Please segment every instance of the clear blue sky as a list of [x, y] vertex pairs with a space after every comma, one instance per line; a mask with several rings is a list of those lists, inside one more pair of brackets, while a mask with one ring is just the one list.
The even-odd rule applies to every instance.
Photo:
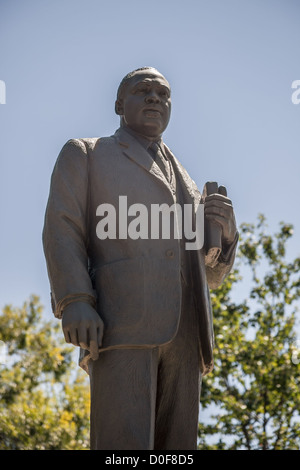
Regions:
[[295, 224], [295, 234], [290, 246], [290, 256], [299, 256], [300, 224], [299, 198], [300, 154], [300, 106], [292, 103], [292, 81], [300, 79], [299, 51], [300, 39], [300, 3], [296, 0], [156, 0], [146, 2], [141, 0], [0, 0], [0, 79], [6, 83], [6, 104], [0, 104], [0, 218], [1, 222], [0, 247], [0, 306], [9, 303], [20, 306], [31, 293], [38, 293], [50, 316], [49, 287], [41, 240], [41, 235], [51, 173], [60, 149], [68, 138], [101, 136], [113, 134], [120, 123], [113, 110], [117, 86], [126, 73], [140, 66], [151, 65], [159, 69], [171, 83], [173, 104], [171, 121], [165, 135], [165, 140], [201, 189], [207, 180], [215, 180], [227, 186], [228, 192], [234, 203], [238, 223], [255, 221], [259, 212], [266, 214], [271, 230], [275, 230], [281, 220]]

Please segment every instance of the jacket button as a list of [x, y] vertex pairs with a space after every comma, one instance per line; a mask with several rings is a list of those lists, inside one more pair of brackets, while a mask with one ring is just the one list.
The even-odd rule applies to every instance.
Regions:
[[174, 251], [170, 249], [166, 251], [166, 256], [169, 258], [174, 258]]

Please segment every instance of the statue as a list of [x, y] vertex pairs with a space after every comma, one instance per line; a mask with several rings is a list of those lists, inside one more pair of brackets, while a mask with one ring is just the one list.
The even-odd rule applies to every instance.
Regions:
[[[53, 171], [43, 233], [43, 242], [51, 288], [52, 305], [55, 316], [62, 319], [62, 327], [66, 341], [80, 347], [80, 365], [89, 373], [91, 389], [91, 449], [113, 450], [196, 449], [201, 377], [213, 369], [213, 332], [209, 288], [215, 288], [221, 284], [233, 265], [238, 237], [233, 208], [225, 188], [216, 184], [207, 186], [202, 196], [191, 178], [161, 138], [168, 124], [171, 112], [171, 96], [170, 85], [164, 76], [153, 67], [143, 67], [128, 74], [120, 83], [114, 109], [120, 117], [120, 128], [111, 137], [70, 139], [62, 148]], [[179, 208], [192, 208], [193, 235], [199, 207], [204, 209], [206, 230], [204, 247], [199, 243], [197, 249], [186, 249], [190, 237], [184, 232], [180, 238], [172, 224], [176, 218], [177, 227], [183, 224]], [[167, 216], [172, 227], [166, 237], [165, 227], [157, 227], [151, 218], [157, 209]]]

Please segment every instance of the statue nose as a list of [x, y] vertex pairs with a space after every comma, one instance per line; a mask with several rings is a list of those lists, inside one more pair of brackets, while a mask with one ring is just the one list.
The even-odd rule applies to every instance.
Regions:
[[146, 104], [147, 103], [158, 103], [160, 102], [160, 98], [159, 97], [155, 91], [154, 91], [150, 93], [145, 97]]

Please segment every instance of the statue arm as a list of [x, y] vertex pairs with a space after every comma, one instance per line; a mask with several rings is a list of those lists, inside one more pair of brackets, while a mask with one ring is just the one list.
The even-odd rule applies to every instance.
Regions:
[[43, 234], [43, 243], [51, 289], [52, 305], [55, 316], [61, 318], [63, 309], [75, 301], [84, 301], [95, 307], [95, 297], [88, 270], [86, 214], [88, 191], [88, 158], [86, 148], [83, 142], [73, 138], [65, 144], [59, 155], [52, 174], [49, 197], [46, 210]]

